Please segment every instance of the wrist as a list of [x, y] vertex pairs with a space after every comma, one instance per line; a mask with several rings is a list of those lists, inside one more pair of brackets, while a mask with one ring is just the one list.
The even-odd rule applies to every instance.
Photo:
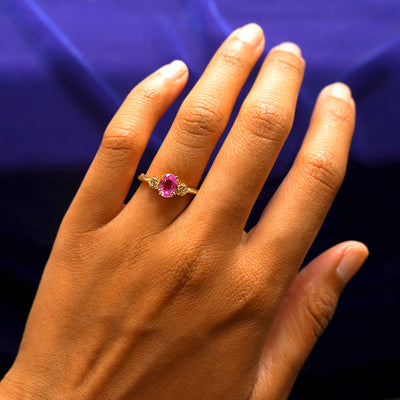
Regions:
[[29, 400], [44, 399], [46, 398], [40, 391], [39, 387], [35, 386], [28, 374], [21, 376], [15, 373], [13, 369], [8, 371], [8, 372], [0, 382], [0, 400]]
[[18, 400], [23, 398], [23, 394], [18, 391], [16, 386], [12, 384], [9, 378], [9, 373], [7, 373], [4, 378], [0, 382], [0, 400]]

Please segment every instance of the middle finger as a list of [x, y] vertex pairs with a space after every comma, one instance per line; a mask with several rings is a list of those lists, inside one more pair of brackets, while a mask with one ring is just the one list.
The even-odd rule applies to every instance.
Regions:
[[250, 92], [242, 105], [237, 118], [202, 185], [201, 189], [192, 204], [193, 213], [200, 212], [203, 220], [207, 219], [208, 225], [220, 230], [222, 221], [228, 221], [230, 226], [238, 229], [231, 229], [232, 233], [240, 236], [255, 201], [267, 177], [292, 126], [298, 96], [303, 76], [305, 63], [301, 56], [301, 52], [297, 45], [290, 43], [283, 43], [270, 51], [262, 66], [258, 76]]

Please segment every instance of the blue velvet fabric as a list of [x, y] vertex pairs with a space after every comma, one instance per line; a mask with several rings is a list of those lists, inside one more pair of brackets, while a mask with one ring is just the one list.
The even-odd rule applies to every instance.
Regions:
[[[15, 356], [29, 310], [59, 224], [99, 144], [106, 125], [131, 88], [152, 71], [176, 58], [184, 60], [190, 69], [190, 78], [186, 93], [198, 78], [217, 47], [232, 30], [248, 22], [258, 22], [265, 29], [267, 49], [283, 41], [295, 41], [301, 46], [307, 66], [293, 130], [248, 222], [248, 228], [254, 225], [268, 199], [289, 168], [304, 135], [317, 93], [324, 85], [340, 80], [351, 86], [357, 105], [357, 125], [351, 152], [347, 178], [306, 261], [337, 242], [349, 239], [363, 240], [370, 248], [371, 256], [363, 268], [345, 290], [336, 314], [302, 371], [292, 394], [292, 399], [379, 399], [400, 394], [400, 348], [399, 344], [400, 278], [400, 251], [398, 241], [400, 190], [400, 131], [398, 124], [400, 105], [400, 3], [392, 0], [337, 0], [333, 1], [257, 0], [153, 0], [149, 1], [53, 0], [0, 0], [0, 271], [0, 372], [5, 374]], [[182, 97], [158, 124], [139, 169], [145, 170], [166, 133]], [[254, 72], [241, 96], [249, 89]]]

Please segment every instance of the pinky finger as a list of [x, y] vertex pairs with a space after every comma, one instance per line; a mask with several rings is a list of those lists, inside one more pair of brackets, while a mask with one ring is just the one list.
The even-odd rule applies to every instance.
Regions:
[[140, 83], [131, 91], [107, 127], [100, 147], [68, 212], [66, 217], [71, 219], [85, 230], [95, 229], [105, 224], [115, 217], [121, 211], [138, 164], [152, 132], [160, 118], [180, 93], [187, 80], [187, 69], [184, 63], [180, 61], [174, 61], [155, 72]]
[[[307, 265], [295, 278], [279, 311], [266, 341], [259, 366], [258, 379], [251, 400], [264, 400], [272, 398], [282, 399], [287, 398], [300, 370], [320, 336], [326, 328], [335, 311], [338, 300], [345, 286], [362, 265], [368, 255], [368, 250], [364, 244], [352, 241], [339, 244], [323, 253]], [[271, 395], [272, 386], [275, 393]]]

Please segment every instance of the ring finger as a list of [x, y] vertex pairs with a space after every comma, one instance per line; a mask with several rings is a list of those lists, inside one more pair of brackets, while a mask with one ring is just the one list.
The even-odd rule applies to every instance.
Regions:
[[[191, 187], [196, 187], [199, 183], [210, 156], [219, 138], [226, 126], [235, 103], [241, 89], [253, 67], [263, 50], [264, 44], [264, 36], [261, 28], [255, 24], [249, 24], [233, 32], [222, 45], [214, 56], [200, 79], [183, 103], [171, 128], [154, 159], [146, 175], [151, 176], [159, 176], [166, 172], [172, 173]], [[167, 201], [161, 197], [156, 197], [154, 192], [148, 188], [146, 184], [142, 184], [126, 209], [126, 213], [135, 210], [137, 206], [144, 207], [151, 207], [151, 213], [156, 214], [159, 223], [161, 217], [165, 216], [167, 225], [184, 209], [190, 200], [190, 196], [178, 197], [171, 201]]]

